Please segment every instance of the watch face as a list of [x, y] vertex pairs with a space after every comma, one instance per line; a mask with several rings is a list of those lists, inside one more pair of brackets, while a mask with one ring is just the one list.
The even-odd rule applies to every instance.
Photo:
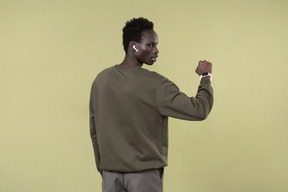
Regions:
[[208, 72], [204, 72], [203, 74], [202, 72], [202, 76], [204, 76], [208, 75]]

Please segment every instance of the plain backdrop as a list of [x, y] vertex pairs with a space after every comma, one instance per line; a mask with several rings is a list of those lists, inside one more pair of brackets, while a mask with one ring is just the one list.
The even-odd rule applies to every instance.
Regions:
[[83, 0], [0, 0], [0, 150], [0, 192], [101, 192], [101, 176], [96, 170], [89, 132], [88, 106], [91, 83], [101, 70], [121, 62], [124, 57], [124, 51], [122, 45], [122, 29], [127, 21], [134, 17], [144, 17], [154, 22], [159, 38], [159, 59], [152, 67], [144, 66], [165, 76], [177, 84], [180, 90], [193, 97], [196, 93], [200, 78], [194, 72], [199, 60], [205, 59], [213, 63], [213, 79], [212, 83], [215, 93], [215, 103], [212, 111], [207, 120], [200, 122], [191, 122], [169, 118], [169, 166], [165, 169], [164, 184], [164, 192], [288, 192], [288, 132], [287, 101], [288, 95], [287, 82], [288, 60], [287, 56], [288, 48], [288, 1], [282, 0], [220, 1], [208, 0]]

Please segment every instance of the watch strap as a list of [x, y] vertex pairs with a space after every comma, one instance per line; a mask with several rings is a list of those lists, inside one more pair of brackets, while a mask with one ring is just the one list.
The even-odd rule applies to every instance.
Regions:
[[212, 81], [212, 74], [209, 73], [209, 72], [205, 72], [200, 75], [200, 80], [204, 77], [210, 77], [210, 81]]

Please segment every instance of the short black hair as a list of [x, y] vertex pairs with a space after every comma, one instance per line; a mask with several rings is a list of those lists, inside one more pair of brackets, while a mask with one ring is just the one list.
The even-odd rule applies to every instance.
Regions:
[[144, 30], [153, 30], [154, 25], [153, 22], [152, 22], [145, 18], [141, 17], [137, 18], [134, 18], [129, 21], [127, 21], [125, 26], [122, 31], [123, 31], [123, 44], [125, 52], [127, 53], [128, 48], [130, 41], [140, 42], [143, 29]]

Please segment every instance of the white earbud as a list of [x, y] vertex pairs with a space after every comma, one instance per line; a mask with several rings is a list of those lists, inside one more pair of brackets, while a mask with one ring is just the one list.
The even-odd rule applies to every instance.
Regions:
[[134, 44], [133, 47], [136, 52], [138, 52], [138, 50], [135, 46]]

